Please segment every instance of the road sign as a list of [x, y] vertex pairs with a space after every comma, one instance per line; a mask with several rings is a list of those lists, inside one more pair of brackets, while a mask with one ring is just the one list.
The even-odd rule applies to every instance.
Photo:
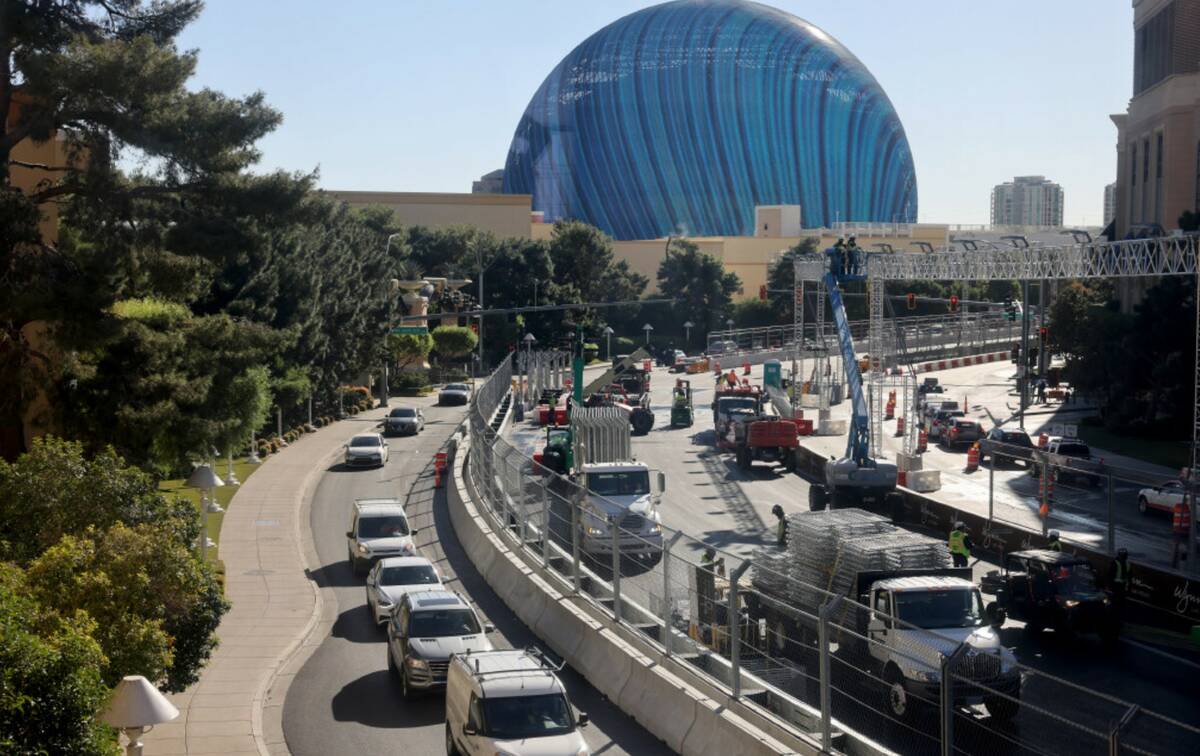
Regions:
[[418, 326], [398, 326], [393, 328], [391, 332], [396, 335], [422, 335], [428, 333], [428, 327], [424, 325]]
[[1055, 436], [1061, 437], [1065, 436], [1065, 428], [1063, 424], [1052, 424], [1051, 427], [1051, 431], [1050, 435]]
[[1064, 427], [1064, 436], [1068, 438], [1078, 438], [1078, 426], [1075, 424], [1066, 424]]

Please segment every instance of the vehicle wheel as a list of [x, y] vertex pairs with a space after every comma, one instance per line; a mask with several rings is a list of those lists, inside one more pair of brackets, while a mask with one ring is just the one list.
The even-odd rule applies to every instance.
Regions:
[[1019, 711], [1020, 707], [1019, 701], [1006, 698], [994, 697], [996, 698], [985, 699], [984, 704], [988, 713], [991, 717], [999, 722], [1007, 722], [1013, 719]]
[[748, 472], [751, 468], [751, 457], [748, 449], [738, 448], [736, 456], [737, 456], [737, 466], [742, 470]]
[[810, 511], [822, 511], [826, 508], [828, 495], [827, 489], [823, 486], [818, 484], [813, 484], [809, 490], [809, 503]]
[[387, 665], [389, 677], [394, 680], [399, 676], [399, 671], [394, 660], [389, 646], [385, 646], [385, 650], [387, 657]]
[[885, 704], [889, 713], [897, 719], [904, 721], [911, 720], [914, 716], [916, 705], [916, 701], [907, 690], [903, 676], [896, 667], [889, 667], [885, 673], [885, 682], [887, 687]]
[[1145, 496], [1139, 496], [1138, 501], [1138, 511], [1144, 515], [1148, 514], [1148, 502]]
[[358, 576], [362, 576], [366, 571], [361, 563], [357, 558], [350, 554], [348, 558], [351, 564], [354, 575]]

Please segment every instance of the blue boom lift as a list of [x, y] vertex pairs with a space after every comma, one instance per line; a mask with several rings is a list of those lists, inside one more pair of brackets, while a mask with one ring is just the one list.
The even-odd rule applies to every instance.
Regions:
[[853, 341], [839, 285], [853, 281], [866, 281], [865, 270], [859, 259], [866, 254], [860, 250], [854, 250], [856, 259], [848, 266], [842, 255], [848, 253], [832, 247], [826, 252], [830, 260], [829, 272], [825, 274], [824, 281], [838, 334], [838, 340], [850, 393], [852, 414], [849, 424], [848, 442], [845, 457], [833, 458], [826, 462], [826, 487], [812, 486], [810, 490], [810, 508], [823, 509], [829, 496], [833, 508], [882, 504], [888, 493], [894, 491], [897, 480], [897, 465], [873, 459], [870, 454], [870, 413], [863, 387], [863, 379], [854, 350]]

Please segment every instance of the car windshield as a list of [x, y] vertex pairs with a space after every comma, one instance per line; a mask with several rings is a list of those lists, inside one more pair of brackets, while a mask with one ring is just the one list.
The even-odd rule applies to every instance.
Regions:
[[397, 418], [412, 418], [416, 416], [416, 411], [411, 408], [399, 408], [391, 410], [390, 417]]
[[723, 398], [718, 401], [718, 411], [721, 413], [728, 413], [735, 409], [746, 409], [752, 411], [756, 409], [757, 403], [755, 399], [747, 397], [739, 397], [737, 398]]
[[351, 439], [350, 446], [355, 448], [380, 447], [380, 441], [377, 437], [369, 436], [359, 436]]
[[487, 734], [494, 739], [510, 740], [561, 735], [571, 732], [574, 726], [569, 705], [563, 695], [559, 694], [490, 698], [482, 700]]
[[402, 515], [383, 516], [363, 517], [359, 519], [358, 534], [360, 538], [378, 538], [404, 536], [410, 534], [407, 519]]
[[1016, 432], [1011, 432], [1003, 434], [1003, 441], [1006, 443], [1024, 446], [1032, 446], [1031, 440], [1027, 434]]
[[1097, 591], [1095, 574], [1090, 564], [1074, 564], [1070, 565], [1058, 565], [1049, 568], [1050, 576], [1056, 587], [1056, 594], [1064, 596], [1081, 593], [1091, 593]]
[[1089, 448], [1086, 444], [1078, 443], [1063, 443], [1058, 445], [1057, 453], [1064, 456], [1081, 457], [1086, 457], [1090, 456], [1090, 452]]
[[419, 585], [436, 584], [440, 581], [431, 565], [407, 565], [403, 566], [386, 567], [382, 570], [379, 579], [379, 584], [387, 586], [394, 585]]
[[446, 390], [455, 391], [468, 391], [468, 386], [464, 384], [449, 384], [446, 386]]
[[446, 609], [442, 610], [421, 611], [415, 612], [411, 615], [409, 631], [409, 637], [438, 637], [480, 634], [481, 630], [473, 612], [468, 609]]
[[917, 627], [929, 629], [959, 627], [975, 627], [984, 625], [984, 616], [982, 602], [978, 591], [966, 589], [903, 591], [896, 593], [897, 616], [901, 620]]
[[649, 494], [649, 476], [647, 470], [634, 470], [617, 472], [589, 472], [587, 478], [589, 491], [601, 496], [637, 496]]

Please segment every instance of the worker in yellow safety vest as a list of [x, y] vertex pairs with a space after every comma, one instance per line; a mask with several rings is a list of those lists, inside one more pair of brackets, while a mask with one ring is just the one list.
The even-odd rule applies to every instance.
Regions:
[[1062, 546], [1059, 533], [1056, 529], [1049, 532], [1048, 537], [1049, 542], [1046, 548], [1051, 551], [1062, 552]]
[[965, 525], [962, 521], [958, 521], [948, 536], [948, 547], [955, 567], [967, 567], [973, 546], [972, 542], [966, 531]]
[[777, 504], [772, 507], [772, 514], [777, 517], [776, 535], [777, 537], [777, 545], [781, 547], [786, 547], [787, 543], [787, 521], [781, 505]]

